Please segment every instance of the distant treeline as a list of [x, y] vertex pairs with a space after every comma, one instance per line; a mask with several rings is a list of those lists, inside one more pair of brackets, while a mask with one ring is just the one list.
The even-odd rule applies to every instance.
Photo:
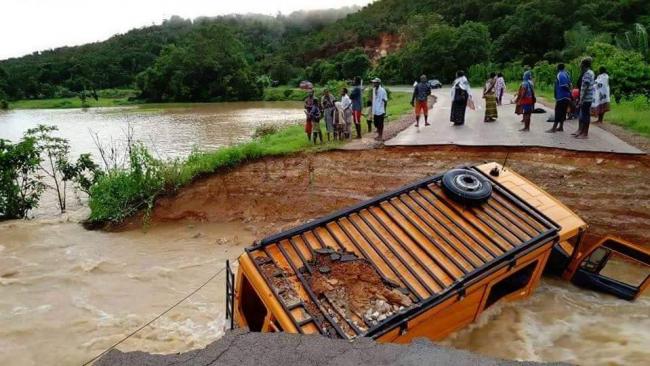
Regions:
[[[159, 25], [137, 29], [102, 42], [47, 51], [0, 62], [0, 99], [26, 99], [70, 96], [85, 90], [126, 87], [137, 87], [145, 99], [161, 101], [170, 100], [195, 101], [244, 99], [260, 98], [262, 88], [274, 83], [295, 84], [303, 79], [319, 83], [356, 76], [378, 76], [389, 83], [410, 83], [423, 73], [447, 83], [458, 69], [468, 70], [473, 78], [482, 80], [485, 72], [507, 69], [514, 73], [526, 64], [541, 70], [552, 69], [556, 62], [573, 63], [587, 53], [595, 57], [595, 65], [606, 65], [612, 75], [612, 86], [616, 95], [648, 93], [650, 76], [647, 29], [650, 24], [650, 0], [463, 0], [379, 0], [354, 13], [352, 9], [294, 13], [288, 16], [229, 16], [187, 20], [175, 16]], [[390, 40], [387, 57], [377, 57], [376, 47], [380, 40]]]

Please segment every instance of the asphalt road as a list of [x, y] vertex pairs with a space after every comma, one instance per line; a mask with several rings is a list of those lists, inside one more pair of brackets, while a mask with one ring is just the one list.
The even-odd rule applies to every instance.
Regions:
[[[442, 347], [421, 338], [408, 345], [380, 344], [368, 338], [358, 339], [352, 342], [344, 340], [336, 340], [320, 336], [279, 333], [248, 333], [242, 330], [228, 332], [223, 338], [202, 349], [180, 354], [168, 355], [155, 355], [142, 352], [133, 352], [123, 353], [114, 349], [94, 364], [98, 366], [188, 366], [192, 365], [211, 366], [303, 365], [330, 365], [334, 366], [383, 365], [404, 365], [413, 366], [430, 365], [453, 366], [540, 365], [540, 363], [528, 362], [506, 361], [478, 355], [465, 351]], [[553, 365], [563, 365], [558, 362]]]
[[[504, 105], [498, 107], [499, 116], [496, 122], [484, 123], [485, 102], [480, 89], [472, 89], [473, 99], [476, 106], [475, 110], [467, 109], [465, 125], [459, 126], [454, 126], [449, 122], [451, 105], [451, 91], [449, 87], [437, 89], [432, 93], [438, 98], [436, 104], [429, 112], [429, 121], [432, 125], [425, 128], [423, 122], [418, 129], [412, 125], [384, 144], [388, 146], [441, 145], [482, 146], [529, 146], [558, 148], [578, 151], [609, 152], [631, 154], [642, 154], [642, 151], [628, 144], [609, 132], [592, 123], [589, 133], [589, 138], [583, 140], [572, 138], [571, 133], [577, 130], [577, 120], [565, 121], [564, 132], [550, 133], [544, 132], [553, 126], [547, 119], [553, 115], [553, 111], [539, 104], [535, 106], [546, 110], [546, 113], [533, 114], [530, 132], [524, 132], [518, 130], [522, 127], [521, 116], [514, 114], [515, 105], [510, 102], [514, 98], [512, 94], [504, 95]], [[392, 89], [402, 91], [411, 88], [406, 86], [399, 86]]]

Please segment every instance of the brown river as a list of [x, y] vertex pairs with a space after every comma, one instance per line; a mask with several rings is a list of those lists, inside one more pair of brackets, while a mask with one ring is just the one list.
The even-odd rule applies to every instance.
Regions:
[[[0, 365], [80, 365], [165, 310], [200, 285], [223, 267], [226, 259], [233, 259], [256, 238], [256, 229], [247, 223], [177, 223], [120, 233], [86, 231], [77, 223], [87, 215], [87, 209], [78, 204], [65, 215], [54, 215], [48, 202], [35, 220], [0, 222]], [[443, 344], [492, 356], [521, 360], [560, 361], [590, 365], [645, 365], [650, 358], [650, 294], [629, 302], [577, 288], [558, 280], [544, 279], [535, 293], [527, 300], [493, 306], [474, 324], [450, 336]], [[119, 138], [128, 122], [132, 125], [137, 137], [157, 148], [166, 156], [184, 156], [193, 148], [212, 148], [247, 139], [256, 124], [261, 122], [282, 123], [300, 120], [302, 111], [294, 104], [241, 104], [233, 105], [211, 105], [154, 110], [137, 108], [79, 111], [14, 111], [0, 116], [0, 138], [16, 138], [26, 127], [41, 123], [59, 124], [63, 136], [69, 138], [76, 153], [93, 149], [87, 130], [92, 129], [106, 139]], [[224, 276], [222, 272], [217, 278], [181, 305], [121, 345], [120, 350], [142, 350], [157, 353], [175, 353], [205, 346], [222, 335], [224, 326]]]

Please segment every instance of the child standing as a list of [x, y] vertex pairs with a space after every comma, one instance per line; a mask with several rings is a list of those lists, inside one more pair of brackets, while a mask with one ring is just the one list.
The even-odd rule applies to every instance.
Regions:
[[322, 132], [320, 126], [320, 120], [322, 116], [322, 112], [319, 100], [314, 98], [309, 114], [309, 119], [311, 120], [312, 128], [313, 143], [316, 144], [318, 137], [322, 145], [323, 139]]

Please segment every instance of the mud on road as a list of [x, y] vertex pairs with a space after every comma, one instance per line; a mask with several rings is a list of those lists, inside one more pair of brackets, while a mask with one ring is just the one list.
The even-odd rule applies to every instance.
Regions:
[[[283, 157], [267, 158], [246, 164], [232, 170], [199, 179], [173, 196], [159, 199], [151, 215], [151, 223], [190, 220], [222, 222], [226, 220], [241, 220], [255, 226], [258, 237], [280, 231], [356, 203], [418, 179], [462, 165], [474, 165], [489, 161], [503, 162], [506, 157], [508, 166], [549, 192], [576, 212], [590, 225], [587, 240], [595, 240], [606, 234], [613, 234], [643, 244], [650, 242], [650, 158], [646, 156], [631, 156], [615, 154], [575, 152], [537, 148], [476, 148], [445, 146], [389, 148], [354, 151], [334, 151], [315, 154], [304, 153]], [[124, 228], [138, 227], [143, 223], [140, 216], [127, 221]]]

